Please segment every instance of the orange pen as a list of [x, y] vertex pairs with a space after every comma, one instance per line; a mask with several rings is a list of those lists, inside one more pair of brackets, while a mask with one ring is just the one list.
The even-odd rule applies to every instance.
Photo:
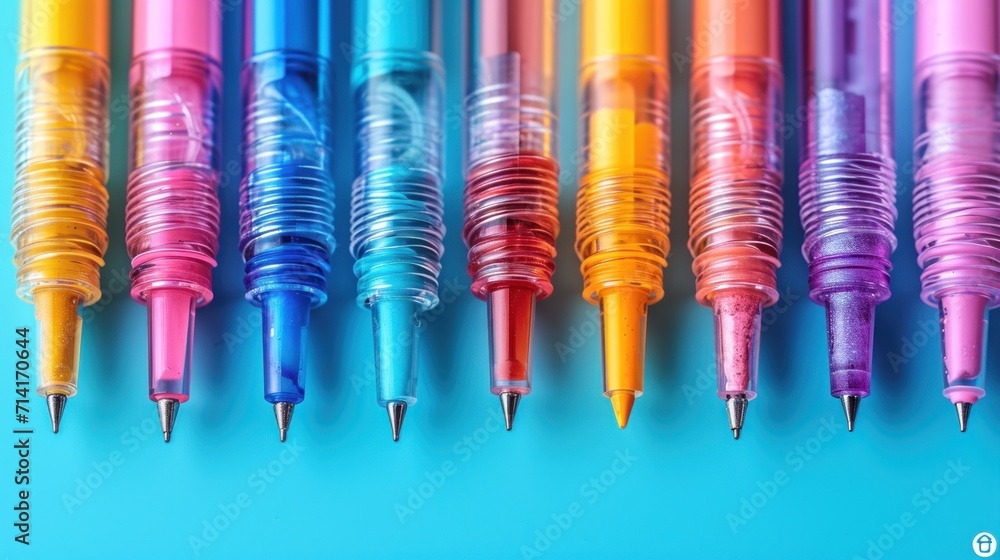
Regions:
[[582, 51], [580, 72], [581, 118], [581, 178], [577, 204], [576, 252], [581, 260], [585, 300], [600, 307], [601, 315], [605, 396], [611, 399], [618, 425], [625, 428], [635, 400], [643, 391], [643, 372], [647, 306], [663, 298], [663, 272], [669, 247], [669, 97], [667, 55], [668, 10], [666, 0], [583, 0], [582, 5]]
[[78, 308], [95, 303], [101, 296], [99, 273], [108, 244], [106, 229], [108, 195], [105, 187], [106, 137], [109, 82], [108, 49], [109, 0], [78, 0], [71, 2], [23, 0], [21, 4], [20, 52], [17, 73], [17, 122], [11, 240], [14, 246], [18, 296], [34, 304], [38, 330], [36, 341], [39, 382], [37, 392], [46, 398], [54, 432], [58, 432], [60, 420], [67, 398], [76, 395], [82, 321]]

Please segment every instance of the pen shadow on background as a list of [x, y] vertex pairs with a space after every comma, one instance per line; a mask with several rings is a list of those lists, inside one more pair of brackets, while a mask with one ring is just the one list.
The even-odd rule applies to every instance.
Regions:
[[[354, 259], [350, 254], [350, 204], [353, 179], [354, 129], [354, 101], [350, 80], [351, 58], [353, 42], [351, 28], [354, 6], [348, 2], [341, 9], [344, 16], [333, 19], [331, 52], [333, 99], [333, 166], [335, 197], [334, 232], [337, 245], [331, 257], [331, 270], [327, 279], [328, 302], [312, 311], [310, 323], [306, 403], [309, 411], [305, 417], [324, 433], [343, 433], [354, 429], [354, 423], [344, 421], [349, 402], [359, 398], [362, 404], [373, 405], [375, 396], [359, 381], [365, 374], [364, 368], [355, 367], [357, 363], [371, 364], [373, 357], [370, 347], [354, 348], [349, 345], [356, 339], [347, 327], [362, 328], [371, 322], [360, 318], [369, 314], [356, 306], [356, 281], [352, 271]], [[360, 333], [361, 339], [371, 342], [371, 333]]]
[[249, 355], [260, 356], [259, 310], [244, 299], [242, 258], [238, 250], [239, 212], [239, 188], [242, 177], [242, 107], [240, 102], [225, 102], [240, 99], [240, 69], [242, 65], [242, 9], [224, 9], [222, 50], [223, 80], [221, 111], [222, 141], [220, 159], [222, 171], [219, 188], [221, 212], [217, 266], [213, 273], [213, 302], [197, 310], [195, 347], [196, 357], [192, 383], [199, 391], [191, 397], [196, 402], [201, 429], [226, 434], [238, 420], [234, 415], [253, 408], [246, 406], [210, 406], [208, 402], [231, 402], [248, 383], [259, 383], [260, 360], [243, 359]]
[[[670, 179], [671, 202], [668, 264], [663, 279], [665, 294], [662, 300], [650, 306], [647, 319], [646, 364], [647, 389], [643, 399], [651, 401], [643, 405], [658, 410], [657, 414], [647, 416], [645, 421], [650, 427], [675, 433], [683, 423], [688, 403], [682, 388], [696, 373], [683, 368], [685, 360], [679, 347], [682, 332], [691, 325], [685, 326], [685, 310], [694, 299], [695, 281], [691, 268], [692, 259], [687, 247], [688, 233], [690, 174], [689, 120], [690, 116], [690, 65], [689, 50], [692, 40], [692, 8], [689, 2], [672, 1], [670, 5], [668, 66], [670, 85], [670, 126], [666, 132], [670, 139]], [[706, 360], [715, 359], [710, 355], [705, 355]]]
[[[81, 363], [81, 375], [99, 378], [101, 400], [108, 402], [120, 402], [137, 398], [131, 391], [138, 385], [133, 381], [140, 379], [139, 386], [145, 385], [146, 373], [146, 343], [145, 328], [138, 338], [142, 345], [133, 352], [123, 352], [123, 339], [133, 333], [121, 332], [125, 327], [134, 323], [125, 318], [133, 314], [145, 316], [144, 310], [131, 300], [129, 275], [131, 268], [125, 245], [124, 219], [128, 163], [128, 82], [131, 47], [131, 9], [112, 10], [112, 27], [118, 31], [111, 35], [110, 51], [111, 79], [108, 137], [109, 141], [107, 190], [109, 195], [109, 211], [107, 229], [110, 242], [101, 273], [102, 295], [99, 301], [81, 311], [84, 324], [83, 342], [92, 358], [86, 363]], [[100, 416], [93, 425], [118, 426], [117, 422], [108, 419], [107, 414], [123, 414], [124, 407], [97, 406], [91, 409]]]

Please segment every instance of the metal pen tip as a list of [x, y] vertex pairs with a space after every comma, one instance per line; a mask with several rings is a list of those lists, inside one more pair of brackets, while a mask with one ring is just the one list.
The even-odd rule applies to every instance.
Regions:
[[847, 422], [849, 432], [853, 432], [857, 415], [858, 408], [862, 397], [855, 395], [842, 395], [840, 398]]
[[733, 432], [734, 439], [738, 440], [742, 431], [748, 404], [748, 400], [745, 394], [739, 394], [732, 396], [727, 396], [726, 401], [726, 406], [730, 427]]
[[504, 391], [506, 392], [501, 392], [499, 396], [505, 421], [507, 431], [511, 431], [515, 414], [519, 403], [520, 395], [519, 393]]
[[46, 397], [49, 414], [51, 420], [52, 432], [58, 434], [61, 420], [67, 400], [67, 396], [63, 394], [50, 394]]
[[401, 401], [393, 401], [386, 405], [387, 410], [391, 426], [393, 441], [398, 441], [403, 421], [407, 408], [406, 403]]
[[279, 437], [281, 442], [285, 442], [294, 410], [294, 404], [290, 402], [276, 402], [273, 406], [275, 416], [279, 432]]
[[164, 436], [164, 442], [170, 442], [171, 436], [179, 406], [179, 401], [175, 399], [160, 399], [156, 401], [161, 429]]
[[964, 402], [957, 402], [956, 406], [961, 432], [966, 432], [969, 414], [971, 410], [972, 403]]

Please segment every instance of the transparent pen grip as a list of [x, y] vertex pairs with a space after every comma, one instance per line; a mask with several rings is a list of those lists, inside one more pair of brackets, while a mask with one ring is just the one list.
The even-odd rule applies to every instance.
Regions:
[[40, 289], [66, 289], [78, 295], [83, 305], [89, 305], [101, 298], [99, 272], [108, 243], [107, 231], [108, 195], [106, 188], [107, 116], [109, 73], [107, 62], [86, 51], [67, 49], [35, 49], [22, 54], [17, 71], [15, 178], [13, 191], [11, 240], [14, 246], [18, 296], [28, 300]]
[[245, 63], [243, 71], [244, 127], [244, 179], [240, 189], [240, 249], [246, 262], [245, 285], [248, 299], [258, 305], [268, 292], [290, 291], [307, 294], [315, 306], [326, 301], [326, 276], [329, 270], [329, 258], [335, 246], [333, 233], [334, 189], [332, 174], [331, 85], [328, 77], [331, 72], [329, 62], [323, 58], [300, 53], [276, 51], [255, 56]]

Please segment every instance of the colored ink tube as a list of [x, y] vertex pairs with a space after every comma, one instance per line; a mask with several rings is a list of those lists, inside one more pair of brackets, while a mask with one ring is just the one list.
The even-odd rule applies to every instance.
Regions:
[[582, 53], [580, 65], [580, 182], [577, 201], [576, 252], [581, 261], [585, 300], [600, 307], [603, 357], [604, 395], [610, 398], [619, 428], [626, 426], [636, 398], [643, 394], [643, 381], [647, 307], [664, 297], [663, 274], [669, 249], [669, 99], [667, 53], [668, 10], [666, 0], [583, 0], [582, 5]]
[[719, 398], [725, 399], [730, 428], [737, 439], [742, 431], [747, 405], [756, 395], [762, 308], [777, 301], [776, 276], [782, 237], [782, 139], [780, 121], [783, 82], [780, 51], [780, 3], [776, 0], [697, 0], [694, 5], [694, 36], [707, 38], [694, 44], [691, 86], [691, 172], [689, 249], [693, 257], [697, 302], [713, 309]]
[[439, 55], [440, 5], [437, 0], [355, 0], [355, 30], [352, 81], [356, 112], [356, 175], [351, 202], [351, 252], [355, 259], [354, 271], [357, 278], [357, 303], [372, 314], [377, 402], [388, 410], [393, 440], [398, 440], [405, 412], [416, 402], [418, 336], [423, 329], [421, 314], [438, 304], [438, 279], [443, 251], [442, 154], [444, 87], [443, 63]]
[[555, 101], [555, 43], [554, 0], [477, 0], [470, 11], [470, 82], [465, 103], [467, 134], [464, 240], [469, 248], [469, 273], [472, 278], [471, 292], [488, 303], [490, 390], [499, 397], [509, 431], [520, 399], [531, 391], [531, 343], [536, 301], [551, 295], [558, 230], [558, 176]]
[[965, 432], [971, 407], [985, 394], [988, 311], [1000, 304], [1000, 141], [1000, 23], [1000, 7], [995, 0], [966, 0], [959, 9], [954, 1], [926, 0], [918, 5], [916, 38], [915, 105], [917, 113], [915, 148], [914, 232], [921, 274], [922, 300], [939, 309], [944, 363], [944, 396], [956, 406], [961, 431]]
[[79, 310], [101, 299], [100, 272], [108, 245], [107, 227], [108, 199], [106, 170], [109, 84], [108, 47], [109, 2], [105, 0], [80, 0], [72, 2], [21, 0], [19, 60], [16, 75], [15, 181], [13, 191], [11, 240], [14, 247], [18, 296], [34, 305], [38, 331], [34, 337], [37, 350], [38, 394], [46, 398], [53, 431], [58, 433], [66, 400], [77, 394], [80, 347], [83, 323]]
[[148, 308], [149, 396], [157, 405], [164, 440], [169, 443], [179, 406], [189, 399], [195, 309], [212, 301], [212, 272], [218, 247], [220, 211], [218, 194], [219, 172], [219, 116], [222, 81], [221, 58], [221, 20], [218, 2], [201, 0], [135, 0], [133, 7], [133, 50], [130, 77], [130, 169], [126, 206], [126, 245], [132, 261], [132, 298]]
[[311, 309], [325, 303], [330, 256], [335, 246], [333, 234], [334, 189], [332, 175], [332, 92], [330, 63], [332, 0], [247, 0], [244, 5], [244, 58], [242, 76], [244, 115], [244, 176], [240, 191], [240, 247], [245, 263], [244, 282], [247, 300], [262, 310], [264, 400], [272, 403], [281, 441], [285, 441], [295, 406], [305, 399], [307, 334]]

